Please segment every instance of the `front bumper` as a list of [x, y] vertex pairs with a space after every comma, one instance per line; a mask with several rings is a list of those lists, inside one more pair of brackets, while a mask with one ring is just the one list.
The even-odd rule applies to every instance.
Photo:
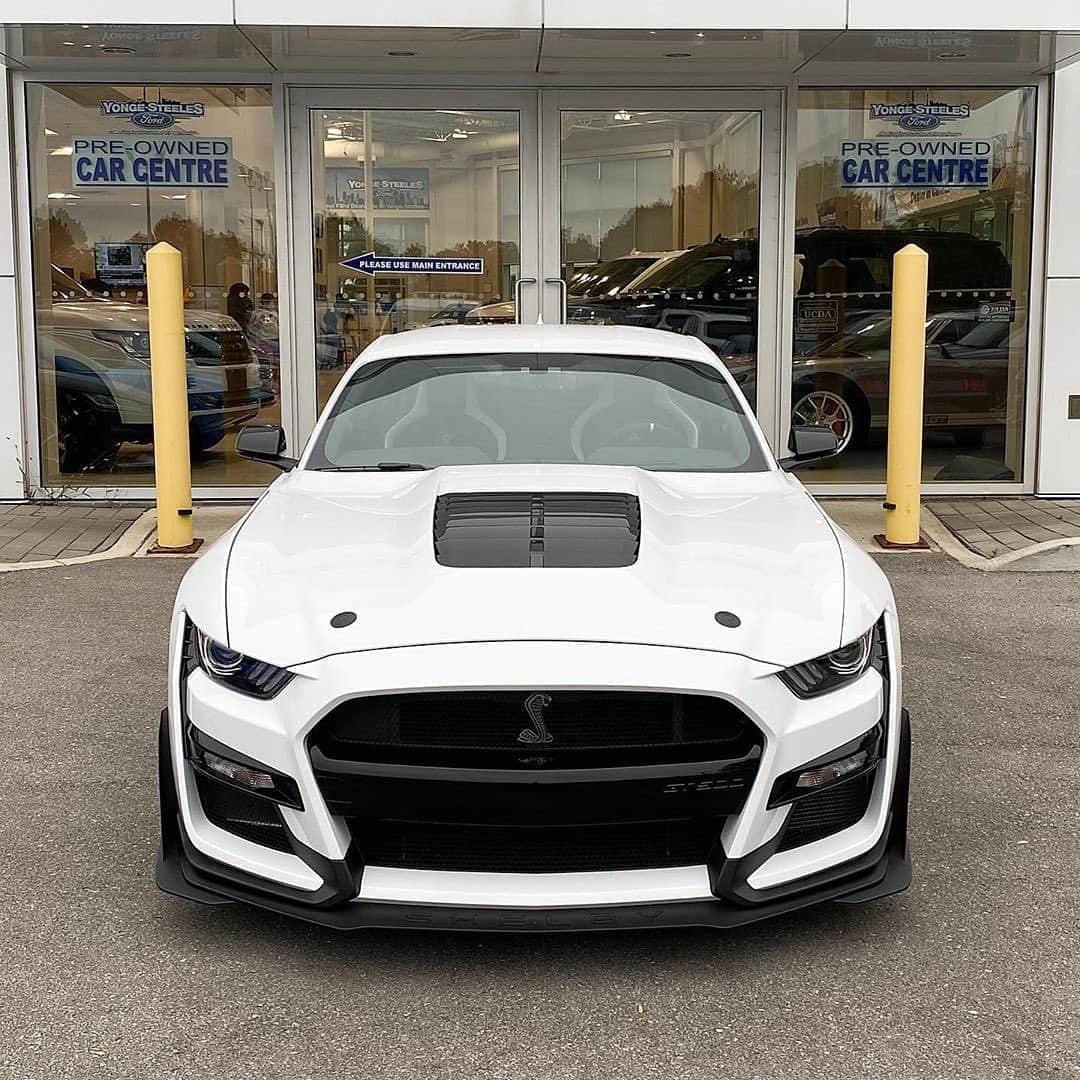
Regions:
[[511, 908], [353, 900], [359, 889], [359, 870], [351, 858], [334, 862], [296, 843], [296, 851], [328, 884], [298, 900], [296, 890], [238, 871], [203, 855], [191, 844], [180, 817], [164, 713], [159, 746], [159, 780], [161, 787], [162, 831], [156, 878], [159, 888], [172, 895], [207, 904], [241, 902], [334, 929], [395, 928], [521, 932], [545, 932], [703, 926], [722, 928], [739, 926], [828, 901], [862, 903], [904, 891], [912, 880], [907, 847], [907, 812], [910, 769], [910, 724], [906, 709], [902, 715], [897, 769], [886, 829], [876, 846], [855, 860], [799, 881], [797, 887], [757, 891], [745, 884], [751, 872], [771, 854], [772, 843], [740, 859], [727, 860], [716, 887], [723, 894], [711, 899], [639, 904], [591, 905], [583, 907]]
[[[793, 851], [777, 851], [781, 833], [769, 832], [769, 813], [757, 808], [731, 821], [739, 826], [725, 834], [721, 858], [708, 867], [586, 875], [436, 874], [362, 866], [345, 833], [331, 834], [335, 819], [289, 812], [288, 842], [293, 853], [269, 852], [265, 863], [244, 863], [231, 848], [213, 847], [213, 837], [187, 795], [186, 813], [176, 780], [187, 775], [174, 759], [179, 744], [163, 713], [159, 752], [163, 841], [156, 879], [165, 892], [206, 903], [241, 901], [323, 925], [340, 928], [399, 927], [521, 931], [604, 929], [658, 926], [736, 926], [829, 900], [863, 902], [903, 890], [911, 878], [906, 846], [910, 737], [909, 720], [898, 704], [898, 686], [887, 692], [891, 734], [888, 761], [881, 769], [880, 803], [861, 828], [846, 830], [853, 843], [846, 848], [828, 842]], [[804, 710], [768, 743], [766, 757], [773, 773], [814, 756], [811, 741], [829, 738], [841, 743], [836, 714], [821, 718], [817, 733]], [[260, 760], [298, 776], [304, 773], [303, 736], [253, 727], [239, 745], [250, 748], [260, 738]], [[246, 730], [233, 708], [214, 725], [212, 687], [204, 686], [188, 700], [199, 710], [194, 719], [220, 738]], [[868, 724], [865, 711], [881, 693], [853, 695], [848, 725]], [[394, 686], [393, 660], [383, 657], [369, 676]], [[506, 681], [517, 683], [510, 649], [504, 657]], [[807, 852], [827, 848], [818, 864], [807, 862]], [[500, 879], [526, 879], [502, 893]], [[763, 798], [772, 776], [763, 772], [759, 786]], [[527, 656], [531, 671], [538, 661], [535, 647]], [[604, 674], [589, 657], [591, 675]], [[584, 650], [580, 644], [566, 655], [575, 658]], [[771, 688], [776, 680], [766, 679], [759, 685]], [[608, 889], [617, 879], [622, 890]]]

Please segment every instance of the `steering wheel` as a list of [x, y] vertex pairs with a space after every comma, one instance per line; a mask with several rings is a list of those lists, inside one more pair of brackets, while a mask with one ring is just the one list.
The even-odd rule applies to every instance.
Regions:
[[657, 446], [676, 447], [687, 443], [686, 433], [670, 423], [651, 421], [638, 421], [625, 424], [614, 430], [608, 437], [612, 446]]

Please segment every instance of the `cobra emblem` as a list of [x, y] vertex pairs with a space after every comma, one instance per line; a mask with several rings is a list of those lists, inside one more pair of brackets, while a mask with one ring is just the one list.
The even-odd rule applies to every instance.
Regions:
[[517, 742], [524, 744], [549, 744], [553, 742], [553, 737], [546, 727], [542, 711], [552, 703], [551, 696], [545, 693], [533, 693], [526, 698], [523, 704], [524, 709], [532, 723], [533, 727], [521, 729], [517, 737]]

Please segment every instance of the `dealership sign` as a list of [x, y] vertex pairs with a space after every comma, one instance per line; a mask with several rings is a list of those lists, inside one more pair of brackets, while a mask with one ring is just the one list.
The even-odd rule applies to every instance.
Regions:
[[969, 103], [953, 104], [938, 102], [919, 103], [913, 101], [896, 104], [884, 104], [876, 103], [869, 106], [869, 119], [888, 122], [894, 121], [903, 129], [913, 131], [937, 129], [942, 123], [952, 120], [961, 120], [971, 118], [971, 108]]
[[232, 143], [231, 138], [204, 138], [185, 136], [113, 135], [101, 137], [75, 137], [73, 141], [72, 176], [75, 187], [227, 187], [230, 182]]
[[910, 139], [879, 139], [842, 141], [840, 155], [840, 183], [844, 188], [989, 188], [992, 180], [992, 144], [989, 140], [944, 138]]
[[205, 107], [201, 102], [185, 103], [169, 99], [153, 100], [139, 99], [137, 100], [101, 100], [100, 105], [101, 114], [105, 116], [127, 119], [137, 126], [149, 128], [162, 128], [172, 126], [179, 119], [191, 119], [204, 117]]
[[482, 275], [484, 271], [484, 260], [480, 258], [378, 257], [373, 251], [353, 257], [343, 261], [340, 265], [344, 267], [370, 276], [379, 273], [410, 274], [439, 274]]
[[[428, 169], [419, 167], [377, 167], [372, 169], [373, 179], [372, 207], [376, 209], [430, 210], [430, 181]], [[326, 205], [328, 209], [365, 208], [366, 186], [364, 168], [343, 168], [334, 166], [325, 169]]]

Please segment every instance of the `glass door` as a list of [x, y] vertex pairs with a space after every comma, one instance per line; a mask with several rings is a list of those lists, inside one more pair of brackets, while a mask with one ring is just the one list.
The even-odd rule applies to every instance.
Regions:
[[778, 339], [779, 161], [779, 96], [761, 93], [562, 91], [543, 94], [541, 159], [544, 321], [637, 325], [697, 336], [732, 370], [775, 446]]
[[480, 325], [515, 322], [519, 300], [523, 319], [539, 314], [535, 94], [312, 90], [294, 94], [290, 114], [294, 180], [298, 386], [297, 437], [305, 436], [352, 359], [377, 337], [425, 326]]

